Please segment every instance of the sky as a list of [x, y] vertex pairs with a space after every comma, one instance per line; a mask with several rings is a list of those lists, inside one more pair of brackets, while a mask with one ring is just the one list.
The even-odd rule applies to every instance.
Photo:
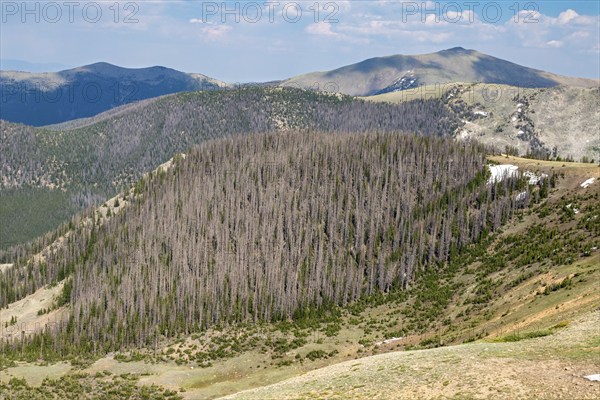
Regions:
[[150, 0], [128, 1], [11, 1], [1, 0], [0, 57], [2, 70], [20, 66], [24, 70], [56, 69], [85, 65], [101, 61], [132, 68], [161, 65], [187, 72], [201, 73], [228, 82], [244, 82], [277, 80], [312, 71], [329, 70], [369, 58], [397, 54], [423, 54], [458, 46], [475, 50], [527, 66], [569, 76], [600, 78], [600, 2], [594, 0], [576, 1], [385, 1], [369, 0], [315, 1], [154, 1]]

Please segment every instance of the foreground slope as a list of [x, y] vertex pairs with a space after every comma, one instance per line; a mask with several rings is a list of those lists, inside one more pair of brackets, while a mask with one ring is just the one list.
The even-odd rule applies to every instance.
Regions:
[[[371, 397], [375, 389], [366, 378], [413, 384], [418, 393], [406, 392], [406, 386], [392, 386], [375, 394], [384, 397], [390, 393], [408, 393], [407, 397], [436, 398], [438, 392], [459, 398], [573, 398], [572, 392], [582, 399], [596, 394], [597, 388], [581, 377], [598, 370], [598, 339], [597, 322], [594, 312], [600, 305], [600, 294], [597, 289], [600, 276], [600, 191], [598, 167], [589, 164], [556, 162], [494, 156], [490, 162], [517, 165], [521, 172], [550, 175], [551, 185], [532, 189], [532, 207], [521, 209], [497, 232], [454, 255], [448, 263], [419, 276], [407, 289], [362, 298], [346, 307], [328, 313], [272, 323], [230, 324], [172, 338], [161, 336], [158, 342], [145, 348], [126, 349], [104, 356], [98, 353], [56, 354], [49, 348], [42, 350], [28, 347], [0, 353], [0, 380], [9, 396], [67, 399], [93, 398], [102, 395], [120, 399], [132, 390], [127, 385], [155, 390], [157, 385], [168, 388], [173, 398], [200, 399], [216, 398], [294, 378], [294, 380], [266, 390], [239, 393], [242, 398], [260, 399], [271, 394], [291, 398], [322, 397], [347, 398], [354, 392], [366, 399]], [[327, 375], [341, 377], [325, 387], [318, 377], [307, 382], [301, 376], [312, 370], [350, 360]], [[399, 367], [391, 371], [378, 363], [372, 369], [369, 355], [396, 352], [384, 361]], [[20, 320], [19, 307], [0, 310], [2, 321]], [[479, 339], [479, 344], [420, 351], [413, 350], [471, 342]], [[525, 374], [535, 377], [547, 369], [554, 381], [529, 379]], [[452, 370], [464, 371], [470, 379], [464, 380]], [[101, 207], [102, 222], [109, 213], [106, 207]], [[302, 396], [290, 392], [288, 387], [295, 387]], [[40, 356], [51, 363], [36, 363]], [[469, 368], [472, 364], [481, 367], [481, 372]], [[65, 393], [63, 382], [68, 382], [70, 390]], [[119, 211], [123, 206], [123, 196], [119, 196]], [[303, 392], [297, 382], [312, 392]], [[70, 306], [53, 311], [70, 311]], [[107, 208], [113, 210], [114, 198]]]
[[315, 72], [290, 78], [279, 85], [339, 92], [355, 96], [367, 96], [404, 90], [426, 85], [440, 85], [455, 82], [473, 82], [502, 84], [521, 87], [536, 88], [553, 87], [559, 85], [583, 87], [591, 87], [599, 85], [597, 80], [565, 77], [522, 66], [472, 50], [457, 47], [435, 53], [411, 56], [401, 55], [374, 58], [326, 72]]
[[317, 398], [322, 399], [435, 399], [439, 398], [498, 399], [597, 399], [600, 395], [600, 383], [586, 380], [584, 376], [597, 374], [600, 366], [599, 340], [600, 312], [596, 311], [576, 320], [572, 326], [552, 336], [509, 343], [495, 343], [485, 342], [425, 350], [394, 352], [353, 360], [319, 369], [279, 383], [225, 397], [226, 399], [273, 400]]

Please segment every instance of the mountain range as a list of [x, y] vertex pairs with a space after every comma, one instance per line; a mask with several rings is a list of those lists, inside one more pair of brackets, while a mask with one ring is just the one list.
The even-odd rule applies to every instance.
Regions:
[[[150, 98], [179, 92], [226, 89], [245, 85], [228, 84], [202, 74], [190, 74], [163, 67], [132, 69], [101, 62], [85, 66], [53, 73], [34, 73], [14, 71], [0, 71], [0, 94], [2, 98], [2, 109], [0, 119], [35, 126], [49, 125], [92, 116], [122, 105]], [[456, 82], [502, 84], [516, 87], [535, 88], [545, 88], [563, 85], [574, 87], [595, 87], [599, 84], [598, 80], [566, 77], [522, 66], [472, 50], [457, 47], [430, 54], [418, 55], [398, 55], [374, 58], [326, 72], [314, 72], [279, 81], [245, 84], [255, 86], [282, 86], [341, 93], [353, 96], [368, 96], [434, 85], [442, 85]]]
[[[277, 82], [232, 86], [200, 74], [189, 74], [162, 67], [129, 69], [101, 63], [54, 73], [0, 72], [3, 93], [0, 156], [2, 206], [0, 210], [0, 248], [26, 242], [48, 231], [80, 209], [102, 202], [176, 154], [211, 138], [239, 134], [293, 130], [336, 132], [398, 131], [450, 137], [467, 142], [474, 139], [514, 154], [531, 154], [541, 158], [555, 157], [600, 160], [600, 139], [596, 136], [600, 125], [599, 103], [600, 90], [593, 80], [563, 77], [523, 67], [471, 50], [455, 48], [421, 56], [395, 56], [373, 59], [325, 73], [315, 73]], [[100, 100], [92, 103], [81, 96], [83, 88], [98, 88], [103, 92]], [[494, 90], [503, 92], [501, 97], [489, 99]], [[516, 87], [525, 77], [529, 88]], [[26, 224], [11, 217], [16, 214], [22, 215]], [[122, 91], [116, 100], [110, 90]], [[372, 94], [359, 100], [353, 94]], [[502, 82], [506, 83], [468, 83], [464, 81]], [[325, 93], [330, 91], [345, 92], [351, 95]], [[50, 102], [51, 96], [58, 96], [60, 101]], [[17, 91], [20, 86], [26, 95]]]
[[[19, 85], [32, 90], [21, 103], [20, 94], [8, 95], [2, 109], [0, 167], [2, 173], [0, 219], [0, 249], [24, 243], [52, 229], [79, 210], [102, 202], [176, 154], [208, 139], [231, 135], [292, 130], [339, 132], [397, 131], [449, 137], [465, 141], [477, 140], [513, 154], [528, 154], [544, 158], [600, 159], [600, 141], [597, 132], [600, 127], [600, 91], [593, 80], [566, 78], [526, 68], [470, 50], [457, 48], [423, 56], [396, 56], [374, 59], [326, 73], [318, 73], [279, 82], [233, 86], [199, 74], [188, 74], [165, 68], [126, 69], [102, 63], [55, 73], [0, 72], [4, 94]], [[114, 99], [104, 91], [102, 101], [90, 102], [76, 96], [69, 102], [69, 91], [75, 88], [98, 87], [108, 91], [118, 88], [124, 90], [129, 85], [136, 90], [135, 94]], [[319, 87], [309, 83], [319, 76], [324, 79], [336, 78], [337, 91], [356, 94], [373, 93], [363, 98], [320, 90], [304, 90], [293, 86]], [[398, 74], [408, 68], [414, 76], [410, 80], [398, 81]], [[529, 77], [530, 88], [515, 87], [519, 77]], [[509, 83], [467, 83], [463, 81], [485, 79]], [[64, 95], [59, 102], [44, 102], [52, 95]], [[489, 96], [499, 89], [503, 94], [490, 100]], [[12, 217], [16, 214], [24, 216], [18, 221]]]
[[[600, 186], [597, 181], [600, 152], [600, 89], [594, 81], [561, 77], [515, 65], [458, 47], [431, 55], [374, 59], [333, 71], [277, 82], [232, 86], [205, 77], [157, 67], [131, 70], [102, 63], [57, 73], [36, 74], [5, 72], [8, 110], [41, 126], [0, 119], [0, 399], [299, 399], [528, 398], [597, 399], [595, 375], [599, 368]], [[92, 90], [116, 90], [117, 100], [101, 96], [90, 102]], [[51, 102], [50, 94], [68, 98]]]

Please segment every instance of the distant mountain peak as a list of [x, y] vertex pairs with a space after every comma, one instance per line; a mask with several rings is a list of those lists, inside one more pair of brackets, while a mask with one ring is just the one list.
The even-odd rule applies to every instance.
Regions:
[[89, 72], [99, 74], [108, 75], [121, 74], [125, 73], [129, 74], [136, 73], [159, 73], [170, 72], [178, 74], [186, 74], [170, 68], [162, 66], [157, 66], [138, 68], [131, 68], [119, 66], [106, 62], [102, 61], [63, 71], [61, 71], [62, 73], [77, 72]]
[[554, 87], [560, 85], [569, 85], [581, 87], [597, 87], [597, 81], [587, 79], [566, 77], [526, 67], [479, 52], [479, 51], [458, 46], [433, 53], [416, 55], [394, 55], [383, 57], [372, 58], [329, 71], [309, 73], [288, 79], [280, 85], [306, 88], [335, 86], [337, 92], [354, 96], [367, 96], [415, 88], [416, 87], [461, 82], [506, 84], [510, 86], [534, 88]]
[[475, 51], [470, 49], [466, 49], [460, 46], [456, 46], [458, 47], [455, 47], [440, 51], [440, 52], [444, 52], [463, 53], [468, 53], [475, 52]]
[[97, 62], [83, 66], [83, 67], [98, 68], [123, 68], [104, 61], [99, 61], [101, 62]]
[[37, 126], [55, 124], [75, 119], [89, 117], [122, 105], [142, 100], [174, 93], [204, 90], [218, 90], [226, 86], [224, 83], [202, 74], [190, 74], [162, 66], [156, 66], [141, 68], [126, 68], [102, 61], [53, 73], [33, 73], [6, 71], [0, 71], [0, 84], [4, 87], [18, 84], [27, 86], [34, 95], [27, 96], [23, 102], [20, 96], [8, 96], [2, 107], [2, 118], [14, 122], [24, 123]]
[[109, 70], [116, 70], [125, 69], [123, 68], [107, 62], [101, 61], [66, 70], [65, 71], [84, 70], [106, 71]]

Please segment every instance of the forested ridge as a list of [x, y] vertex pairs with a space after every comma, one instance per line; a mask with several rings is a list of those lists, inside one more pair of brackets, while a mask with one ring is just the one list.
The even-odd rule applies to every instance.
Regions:
[[48, 253], [45, 262], [24, 262], [0, 276], [2, 307], [45, 284], [68, 278], [66, 298], [70, 308], [69, 322], [65, 330], [46, 332], [46, 341], [84, 348], [95, 343], [106, 349], [152, 344], [159, 336], [193, 332], [218, 324], [299, 317], [332, 305], [345, 305], [365, 295], [406, 288], [423, 271], [442, 268], [452, 255], [498, 227], [531, 198], [525, 180], [510, 179], [488, 186], [483, 146], [437, 138], [388, 133], [346, 134], [294, 132], [243, 136], [205, 142], [185, 156], [177, 156], [172, 169], [154, 173], [136, 184], [135, 195], [127, 194], [129, 206], [102, 225], [84, 226], [76, 221], [73, 233], [66, 238], [66, 245]]
[[2, 189], [29, 186], [88, 186], [95, 185], [111, 188], [118, 184], [127, 186], [174, 155], [204, 140], [230, 135], [291, 130], [350, 132], [389, 131], [443, 136], [457, 126], [456, 117], [438, 101], [418, 101], [401, 105], [375, 104], [345, 96], [320, 93], [288, 88], [246, 88], [230, 91], [184, 93], [160, 98], [134, 107], [129, 111], [105, 118], [100, 116], [95, 123], [74, 129], [57, 131], [35, 128], [1, 121], [2, 136], [0, 165], [2, 169]]
[[[80, 126], [74, 123], [72, 129], [55, 131], [0, 121], [0, 193], [7, 208], [0, 213], [0, 246], [23, 243], [47, 232], [49, 224], [42, 224], [37, 214], [47, 204], [57, 204], [44, 214], [44, 221], [52, 221], [55, 226], [77, 211], [89, 206], [96, 205], [132, 184], [146, 172], [151, 171], [174, 155], [208, 139], [232, 135], [294, 130], [337, 132], [343, 133], [372, 131], [414, 133], [441, 136], [452, 134], [461, 121], [440, 101], [417, 101], [399, 105], [371, 103], [345, 96], [286, 88], [259, 88], [249, 87], [235, 90], [181, 93], [129, 106], [121, 111], [98, 116]], [[14, 224], [13, 214], [32, 217], [23, 224]], [[37, 190], [35, 198], [45, 197], [47, 201], [34, 203], [27, 194], [31, 190]]]

